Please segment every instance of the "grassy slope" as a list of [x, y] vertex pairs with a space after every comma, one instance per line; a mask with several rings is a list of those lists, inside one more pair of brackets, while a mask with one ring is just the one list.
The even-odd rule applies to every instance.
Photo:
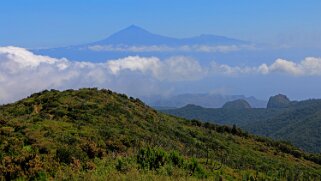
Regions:
[[[254, 178], [259, 178], [284, 180], [286, 178], [299, 178], [304, 179], [320, 178], [321, 169], [320, 160], [316, 155], [307, 154], [290, 145], [254, 136], [248, 135], [240, 130], [196, 121], [189, 121], [160, 113], [150, 108], [137, 99], [129, 98], [125, 95], [117, 94], [106, 90], [82, 89], [78, 91], [69, 90], [64, 92], [54, 91], [45, 91], [18, 102], [0, 107], [0, 180], [7, 178], [43, 178], [92, 180], [119, 179], [156, 179], [164, 180], [171, 179], [180, 180], [202, 178], [236, 180]], [[161, 163], [149, 160], [147, 155], [143, 156], [143, 162], [159, 164], [157, 168], [147, 167], [138, 160], [142, 153], [148, 153], [161, 159]], [[176, 152], [179, 156], [173, 157]], [[175, 158], [182, 161], [178, 163]]]

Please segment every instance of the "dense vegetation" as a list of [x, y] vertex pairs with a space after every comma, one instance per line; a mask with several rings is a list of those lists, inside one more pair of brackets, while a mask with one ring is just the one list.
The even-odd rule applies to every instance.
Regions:
[[64, 180], [117, 180], [121, 179], [140, 180], [192, 180], [196, 179], [229, 180], [321, 180], [321, 159], [319, 155], [308, 154], [287, 143], [274, 141], [264, 138], [250, 135], [236, 127], [222, 126], [193, 120], [189, 121], [160, 113], [147, 106], [139, 100], [107, 90], [88, 89], [60, 91], [52, 90], [34, 94], [27, 98], [12, 104], [0, 106], [0, 180], [22, 179], [45, 180], [49, 179]]
[[277, 109], [252, 108], [250, 109], [237, 109], [215, 108], [204, 108], [200, 106], [194, 105], [187, 105], [183, 107], [176, 109], [165, 109], [160, 111], [170, 114], [188, 119], [196, 119], [213, 123], [220, 124], [228, 125], [232, 126], [234, 124], [242, 128], [246, 128], [247, 124], [256, 123], [263, 120], [267, 120], [277, 116], [283, 112], [283, 110]]
[[229, 109], [246, 109], [251, 108], [250, 104], [245, 100], [241, 99], [237, 99], [239, 100], [230, 101], [226, 103], [222, 106], [222, 108]]
[[270, 97], [267, 105], [267, 108], [286, 108], [290, 106], [291, 102], [288, 98], [287, 96], [280, 94]]
[[293, 105], [286, 109], [279, 115], [270, 119], [265, 120], [257, 122], [253, 124], [248, 124], [247, 129], [251, 132], [257, 134], [271, 137], [277, 139], [281, 139], [289, 141], [295, 145], [307, 151], [314, 152], [321, 152], [321, 100], [305, 100], [307, 101], [296, 102], [292, 102]]
[[[271, 97], [269, 102], [271, 106], [267, 109], [260, 108], [244, 109], [223, 109], [203, 108], [199, 106], [189, 105], [182, 108], [176, 109], [162, 110], [163, 112], [188, 119], [197, 119], [214, 123], [232, 125], [234, 124], [251, 133], [270, 137], [276, 139], [289, 141], [293, 144], [307, 151], [321, 153], [321, 100], [309, 100], [297, 102], [293, 101], [289, 104], [286, 97], [281, 95]], [[277, 106], [282, 107], [286, 105], [288, 108], [271, 108]]]

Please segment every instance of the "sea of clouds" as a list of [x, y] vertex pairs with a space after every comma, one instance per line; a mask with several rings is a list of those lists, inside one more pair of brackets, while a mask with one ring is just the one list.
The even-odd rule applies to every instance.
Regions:
[[156, 57], [150, 57], [130, 56], [113, 60], [106, 60], [105, 63], [98, 63], [78, 61], [72, 61], [64, 58], [58, 59], [46, 56], [37, 55], [26, 49], [17, 47], [0, 47], [0, 103], [8, 103], [25, 97], [32, 93], [46, 89], [62, 89], [88, 87], [93, 87], [108, 88], [120, 92], [131, 93], [135, 95], [144, 95], [152, 93], [159, 93], [166, 92], [165, 88], [160, 88], [158, 84], [181, 82], [191, 82], [199, 81], [206, 78], [216, 78], [216, 76], [235, 76], [240, 75], [255, 76], [257, 75], [266, 76], [270, 74], [285, 74], [289, 76], [321, 76], [321, 58], [308, 57], [300, 62], [295, 62], [282, 59], [277, 59], [271, 64], [263, 64], [251, 67], [245, 66], [231, 66], [214, 62], [209, 65], [202, 65], [196, 60], [192, 58], [183, 56], [176, 56], [163, 59]]

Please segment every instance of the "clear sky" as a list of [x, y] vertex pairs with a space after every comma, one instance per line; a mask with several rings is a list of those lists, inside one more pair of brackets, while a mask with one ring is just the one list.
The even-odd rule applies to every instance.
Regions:
[[102, 39], [115, 32], [130, 25], [135, 24], [155, 33], [176, 37], [185, 37], [203, 34], [215, 34], [253, 41], [277, 44], [284, 43], [302, 46], [308, 45], [321, 47], [321, 0], [315, 0], [212, 0], [136, 0], [45, 0], [0, 0], [0, 45], [12, 45], [32, 48], [39, 47], [51, 47], [89, 42]]

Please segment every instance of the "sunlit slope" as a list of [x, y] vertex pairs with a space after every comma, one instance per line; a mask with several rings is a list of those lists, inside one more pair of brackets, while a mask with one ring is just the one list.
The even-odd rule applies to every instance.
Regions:
[[195, 120], [189, 121], [160, 113], [147, 106], [139, 100], [107, 90], [87, 89], [60, 91], [44, 91], [12, 104], [0, 107], [0, 179], [7, 179], [25, 178], [30, 179], [61, 179], [94, 180], [145, 179], [164, 180], [173, 179], [177, 180], [194, 179], [225, 179], [229, 180], [252, 179], [284, 180], [288, 178], [313, 179], [320, 179], [321, 168], [319, 156], [305, 153], [290, 145], [246, 134], [240, 129], [200, 122]]

